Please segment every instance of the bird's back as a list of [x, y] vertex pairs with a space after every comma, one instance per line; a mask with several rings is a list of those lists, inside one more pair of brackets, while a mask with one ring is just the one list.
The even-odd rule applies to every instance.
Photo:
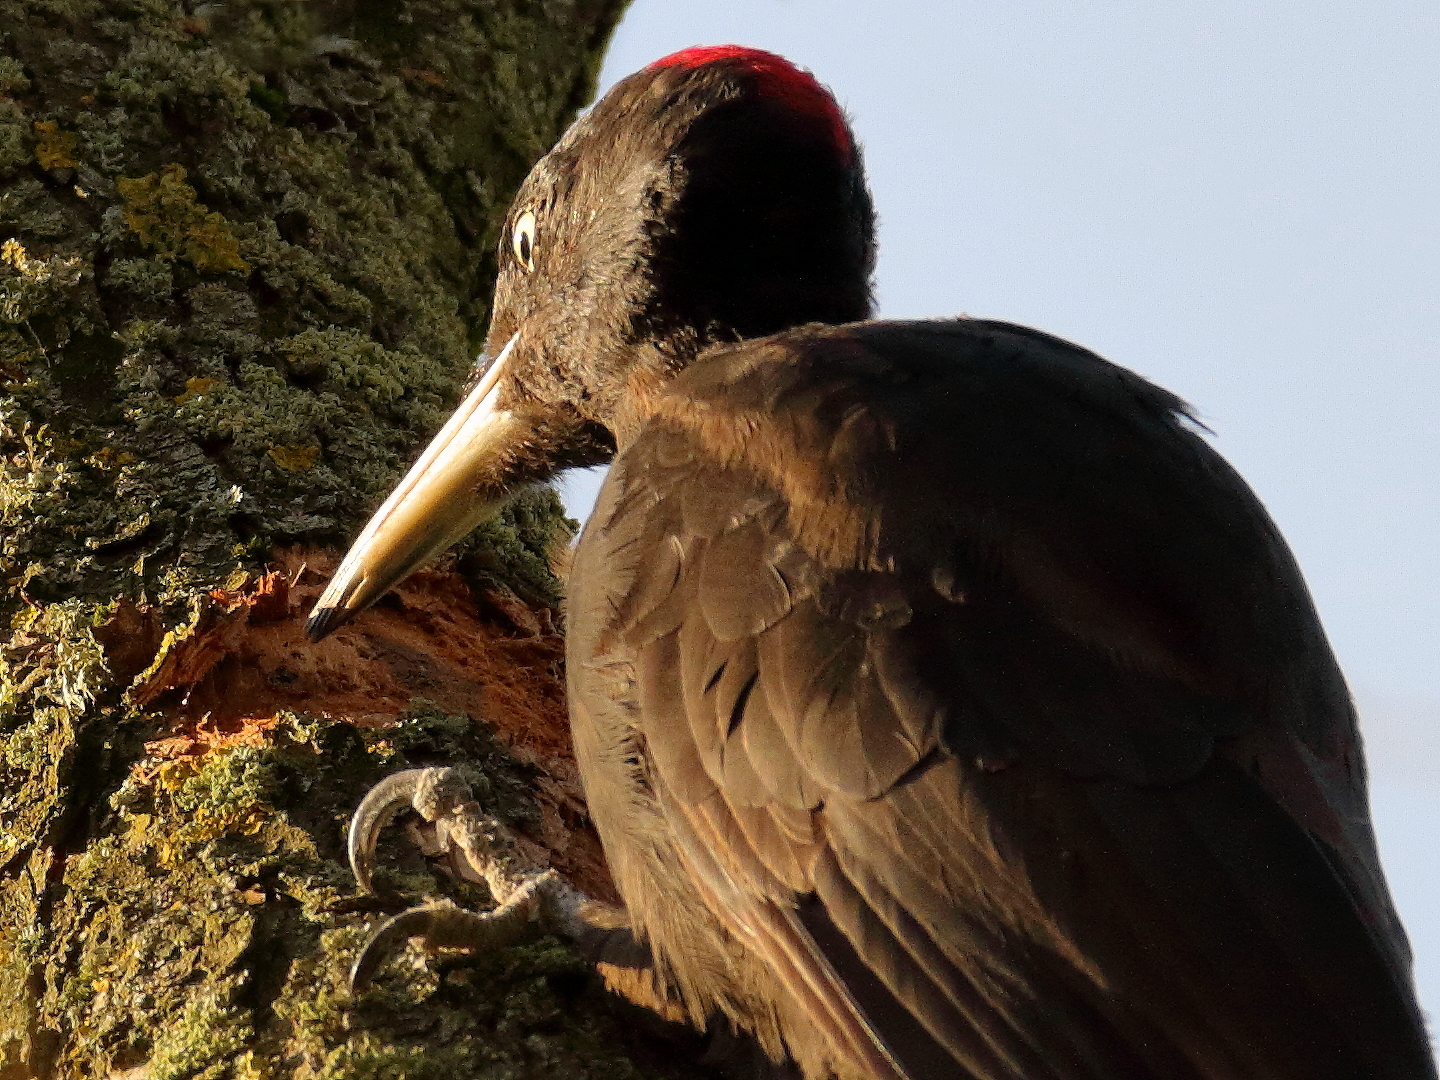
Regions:
[[1007, 324], [959, 320], [804, 328], [706, 354], [667, 385], [635, 440], [621, 450], [576, 555], [569, 606], [569, 677], [578, 756], [617, 885], [676, 991], [696, 1016], [725, 1011], [814, 1076], [1038, 1078], [1432, 1078], [1435, 1074], [1411, 988], [1408, 950], [1383, 882], [1370, 829], [1359, 739], [1348, 695], [1293, 559], [1256, 497], [1205, 442], [1175, 397], [1069, 343]]

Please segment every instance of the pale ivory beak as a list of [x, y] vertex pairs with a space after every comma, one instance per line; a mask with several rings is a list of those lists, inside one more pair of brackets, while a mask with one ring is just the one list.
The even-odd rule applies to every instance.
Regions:
[[495, 407], [500, 378], [519, 337], [513, 334], [478, 383], [371, 519], [350, 549], [309, 617], [306, 632], [316, 642], [354, 617], [419, 566], [460, 539], [498, 510], [507, 494], [480, 478], [496, 472], [493, 467], [521, 422], [512, 414]]

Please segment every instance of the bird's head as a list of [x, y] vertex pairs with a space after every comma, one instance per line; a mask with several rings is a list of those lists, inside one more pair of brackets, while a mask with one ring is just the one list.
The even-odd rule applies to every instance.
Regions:
[[467, 398], [357, 539], [310, 618], [309, 633], [317, 639], [345, 622], [413, 570], [492, 515], [511, 492], [570, 467], [602, 463], [634, 435], [660, 385], [712, 344], [756, 338], [809, 322], [841, 323], [869, 317], [874, 254], [873, 213], [856, 144], [835, 99], [812, 76], [772, 53], [735, 46], [693, 48], [664, 58], [617, 84], [539, 161], [521, 186], [501, 231], [498, 278], [486, 350]]

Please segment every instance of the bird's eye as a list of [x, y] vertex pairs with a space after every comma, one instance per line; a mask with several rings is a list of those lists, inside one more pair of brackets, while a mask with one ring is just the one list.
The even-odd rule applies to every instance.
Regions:
[[512, 250], [516, 258], [526, 271], [533, 271], [535, 266], [534, 257], [536, 221], [533, 212], [525, 211], [516, 222], [512, 235]]

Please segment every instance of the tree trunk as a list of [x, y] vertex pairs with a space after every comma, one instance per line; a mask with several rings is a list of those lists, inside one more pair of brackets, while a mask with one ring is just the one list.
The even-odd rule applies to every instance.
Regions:
[[380, 916], [434, 894], [484, 902], [431, 869], [402, 835], [388, 841], [379, 898], [359, 896], [343, 861], [343, 820], [369, 783], [405, 765], [468, 762], [483, 797], [583, 888], [603, 896], [610, 889], [569, 758], [552, 558], [572, 530], [551, 490], [528, 494], [443, 568], [419, 575], [357, 624], [317, 647], [303, 640], [302, 620], [344, 544], [454, 402], [485, 328], [496, 226], [516, 184], [591, 93], [601, 51], [624, 0], [376, 0], [367, 4], [153, 0], [0, 0], [0, 596], [9, 633], [0, 668], [0, 1078], [621, 1077], [642, 1075], [580, 961], [553, 940], [450, 968], [411, 952], [389, 966], [376, 988], [352, 1001], [342, 986], [357, 947]]

